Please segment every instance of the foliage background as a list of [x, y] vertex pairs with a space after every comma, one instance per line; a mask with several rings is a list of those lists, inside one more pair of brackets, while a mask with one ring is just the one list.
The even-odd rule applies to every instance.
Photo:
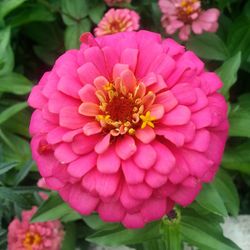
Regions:
[[[65, 225], [66, 235], [62, 250], [78, 249], [86, 249], [89, 242], [106, 245], [116, 245], [125, 244], [134, 246], [138, 249], [153, 250], [168, 248], [172, 250], [180, 249], [184, 241], [203, 250], [230, 250], [239, 248], [229, 240], [224, 238], [219, 224], [223, 222], [223, 217], [230, 215], [235, 216], [239, 214], [250, 214], [250, 85], [250, 1], [238, 0], [207, 0], [201, 1], [205, 8], [212, 6], [221, 9], [220, 28], [216, 34], [207, 33], [199, 36], [194, 36], [185, 44], [187, 48], [193, 50], [205, 61], [209, 70], [216, 70], [224, 82], [224, 86], [221, 91], [228, 101], [229, 106], [230, 134], [219, 173], [212, 184], [204, 185], [203, 190], [195, 202], [188, 208], [182, 209], [177, 207], [177, 213], [182, 215], [180, 219], [166, 219], [160, 222], [155, 222], [140, 230], [127, 230], [117, 224], [106, 224], [99, 220], [96, 215], [82, 217], [72, 210], [54, 193], [50, 194], [50, 198], [42, 203], [41, 199], [37, 193], [39, 190], [36, 185], [39, 175], [30, 154], [28, 128], [31, 112], [26, 103], [27, 96], [32, 86], [65, 50], [78, 47], [80, 34], [87, 31], [92, 31], [108, 8], [102, 0], [0, 0], [0, 249], [6, 249], [7, 228], [10, 221], [24, 209], [29, 209], [34, 205], [41, 206], [32, 221], [43, 221], [60, 218]], [[141, 16], [141, 28], [158, 32], [165, 36], [160, 24], [160, 12], [156, 0], [134, 0], [131, 5], [123, 5], [138, 11]]]

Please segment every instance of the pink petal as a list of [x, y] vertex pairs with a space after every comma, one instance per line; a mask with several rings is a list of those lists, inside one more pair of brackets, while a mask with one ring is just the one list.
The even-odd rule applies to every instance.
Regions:
[[137, 81], [132, 71], [128, 70], [123, 70], [125, 71], [122, 71], [120, 76], [125, 87], [126, 87], [128, 91], [132, 93], [134, 90], [137, 84]]
[[160, 219], [166, 214], [166, 209], [167, 201], [164, 199], [154, 199], [152, 198], [148, 200], [144, 203], [141, 210], [141, 213], [145, 221], [147, 222]]
[[132, 209], [137, 207], [143, 202], [140, 200], [136, 199], [132, 197], [130, 193], [126, 184], [124, 184], [124, 186], [122, 190], [122, 194], [121, 192], [120, 198], [121, 204], [122, 204], [124, 208], [128, 209]]
[[136, 130], [135, 136], [142, 142], [146, 144], [147, 144], [154, 140], [156, 136], [154, 129], [148, 126], [147, 126], [143, 129], [140, 128]]
[[45, 96], [43, 96], [42, 91], [41, 93], [42, 87], [39, 85], [37, 85], [33, 87], [28, 99], [28, 102], [29, 106], [33, 107], [34, 108], [42, 109], [42, 107], [46, 104], [47, 100]]
[[82, 114], [86, 116], [92, 116], [90, 117], [94, 116], [94, 117], [100, 113], [99, 106], [97, 104], [93, 103], [82, 103], [79, 108], [78, 110], [80, 114]]
[[203, 129], [196, 131], [194, 139], [189, 143], [184, 146], [186, 147], [200, 152], [204, 152], [208, 149], [210, 141], [210, 134], [206, 129]]
[[212, 115], [210, 110], [209, 107], [208, 107], [192, 114], [192, 118], [191, 119], [194, 123], [195, 124], [197, 129], [203, 128], [209, 126], [212, 122]]
[[158, 172], [151, 169], [151, 170], [148, 171], [146, 175], [145, 180], [148, 185], [153, 188], [153, 189], [158, 188], [166, 183], [167, 179], [167, 176], [164, 175], [159, 173]]
[[158, 172], [164, 175], [168, 174], [173, 168], [175, 165], [175, 158], [172, 152], [163, 144], [155, 141], [153, 144], [153, 146], [157, 154], [157, 160], [154, 166], [154, 169]]
[[73, 152], [79, 155], [83, 155], [88, 153], [92, 151], [93, 151], [94, 148], [97, 142], [100, 140], [100, 136], [98, 135], [90, 136], [86, 136], [83, 134], [79, 134], [74, 137], [72, 142], [71, 145]]
[[98, 173], [100, 174], [96, 175], [96, 190], [101, 197], [109, 197], [113, 195], [116, 191], [118, 187], [120, 180], [120, 175], [118, 174], [106, 174]]
[[137, 147], [137, 151], [134, 156], [133, 158], [135, 163], [141, 168], [146, 169], [148, 169], [156, 162], [157, 158], [156, 152], [153, 147], [149, 144], [138, 143]]
[[134, 140], [132, 136], [125, 135], [124, 137], [117, 140], [115, 148], [116, 150], [117, 155], [123, 160], [125, 160], [129, 158], [136, 152], [137, 148]]
[[66, 76], [66, 75], [62, 77], [61, 77], [58, 83], [58, 87], [57, 85], [58, 90], [59, 90], [65, 94], [77, 99], [79, 99], [79, 95], [78, 92], [81, 87], [82, 87], [80, 81], [70, 76]]
[[162, 123], [169, 126], [181, 125], [185, 124], [190, 120], [191, 114], [190, 110], [185, 106], [181, 105], [179, 105], [176, 107], [164, 116], [161, 120]]
[[101, 202], [98, 207], [98, 212], [102, 220], [109, 222], [119, 222], [124, 218], [125, 214], [125, 210], [119, 202], [106, 203], [102, 202]]
[[124, 218], [122, 222], [123, 225], [127, 228], [135, 229], [138, 228], [143, 228], [145, 224], [144, 220], [141, 214], [140, 213], [130, 214], [127, 213]]
[[68, 130], [64, 128], [60, 127], [58, 127], [52, 130], [48, 133], [46, 138], [49, 144], [55, 144], [61, 142], [62, 140], [63, 135], [67, 132], [68, 132]]
[[140, 184], [128, 185], [128, 189], [132, 197], [136, 198], [137, 199], [148, 199], [151, 195], [153, 191], [152, 188], [147, 185], [148, 184], [142, 183], [138, 183]]
[[94, 85], [95, 85], [97, 89], [99, 89], [103, 90], [103, 88], [105, 85], [109, 83], [109, 81], [104, 77], [102, 76], [97, 77], [94, 81]]
[[98, 70], [96, 68], [93, 63], [88, 62], [88, 63], [83, 64], [82, 66], [78, 68], [77, 73], [78, 71], [78, 75], [83, 85], [87, 84], [88, 83], [92, 84], [94, 81], [96, 77], [100, 76], [100, 74]]
[[73, 208], [82, 214], [87, 215], [91, 214], [96, 208], [98, 204], [99, 200], [99, 199], [93, 196], [88, 193], [83, 191], [79, 185], [75, 185], [77, 186], [72, 187], [69, 196], [69, 202], [72, 208]]
[[98, 100], [95, 94], [96, 90], [96, 88], [91, 84], [87, 84], [83, 86], [79, 91], [79, 95], [81, 99], [82, 102], [93, 103], [94, 103], [98, 104]]
[[111, 173], [115, 173], [119, 170], [121, 161], [120, 162], [120, 158], [116, 155], [115, 150], [113, 145], [112, 147], [110, 147], [102, 154], [98, 156], [97, 163], [97, 167], [100, 172], [109, 174]]
[[196, 102], [193, 105], [189, 106], [190, 110], [193, 112], [199, 111], [200, 109], [205, 108], [208, 104], [208, 99], [204, 92], [200, 88], [196, 88], [194, 89], [197, 97], [198, 97]]
[[72, 176], [78, 178], [80, 178], [90, 171], [92, 168], [96, 166], [97, 155], [93, 152], [86, 155], [82, 156], [76, 160], [70, 163], [67, 169], [68, 173]]
[[61, 143], [60, 145], [56, 147], [54, 154], [55, 156], [61, 164], [65, 164], [73, 161], [79, 157], [72, 151], [72, 150], [69, 144], [67, 143]]
[[155, 117], [158, 120], [162, 118], [165, 112], [164, 106], [160, 104], [153, 104], [150, 108], [150, 112], [151, 116]]
[[171, 90], [171, 91], [175, 96], [178, 102], [179, 103], [185, 105], [190, 105], [196, 102], [197, 99], [196, 94], [193, 87], [188, 83], [184, 83], [180, 84], [176, 84]]
[[122, 170], [127, 183], [130, 184], [137, 184], [142, 182], [144, 178], [145, 175], [144, 170], [143, 170], [136, 165], [132, 160], [122, 161]]
[[50, 189], [57, 190], [63, 187], [64, 187], [65, 184], [58, 179], [53, 177], [47, 177], [45, 180], [46, 184]]
[[128, 48], [124, 50], [123, 49], [121, 56], [121, 62], [122, 64], [126, 64], [129, 65], [130, 69], [133, 71], [135, 71], [137, 63], [137, 59], [139, 51], [136, 49]]
[[175, 108], [178, 103], [177, 99], [175, 97], [172, 93], [171, 91], [166, 91], [162, 93], [161, 93], [156, 96], [156, 100], [155, 102], [163, 105], [165, 109], [165, 112], [167, 112], [173, 109], [174, 108]]
[[102, 127], [101, 127], [99, 122], [93, 121], [94, 122], [89, 122], [84, 125], [83, 127], [83, 131], [85, 135], [89, 136], [93, 135], [98, 134], [102, 131]]
[[95, 147], [95, 152], [99, 154], [101, 154], [105, 152], [108, 148], [110, 144], [110, 133], [108, 134], [97, 143]]
[[113, 69], [113, 79], [115, 79], [121, 76], [121, 74], [124, 70], [128, 70], [128, 68], [129, 70], [128, 65], [124, 64], [116, 64]]
[[78, 129], [69, 131], [68, 132], [64, 134], [62, 138], [64, 142], [72, 142], [75, 136], [79, 134], [82, 134], [83, 131], [82, 128]]
[[78, 108], [76, 107], [65, 107], [61, 109], [59, 115], [59, 123], [62, 127], [70, 129], [77, 129], [83, 127], [84, 125], [88, 120], [83, 116], [78, 113]]

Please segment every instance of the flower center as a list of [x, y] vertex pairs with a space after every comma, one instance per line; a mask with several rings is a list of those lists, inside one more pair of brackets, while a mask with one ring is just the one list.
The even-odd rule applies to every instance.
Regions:
[[52, 148], [52, 145], [47, 143], [47, 142], [46, 140], [42, 140], [39, 142], [38, 149], [38, 153], [42, 155], [42, 154], [46, 154], [51, 152]]
[[25, 237], [23, 241], [23, 245], [26, 250], [32, 250], [33, 248], [31, 247], [36, 246], [37, 246], [41, 244], [42, 240], [42, 238], [40, 234], [28, 231], [27, 233], [26, 231]]
[[121, 29], [121, 23], [117, 21], [113, 21], [112, 23], [111, 21], [109, 28], [110, 32], [115, 33], [120, 31]]
[[128, 133], [131, 135], [135, 133], [135, 129], [139, 127], [144, 128], [148, 125], [149, 126], [154, 127], [153, 121], [157, 120], [151, 116], [150, 111], [145, 110], [146, 105], [146, 101], [153, 102], [156, 95], [149, 91], [145, 96], [145, 92], [141, 95], [137, 93], [142, 93], [145, 87], [142, 83], [137, 85], [133, 92], [129, 92], [126, 88], [122, 83], [118, 81], [118, 84], [109, 83], [104, 86], [102, 90], [96, 91], [96, 95], [100, 102], [100, 107], [101, 113], [95, 117], [97, 121], [99, 121], [104, 131], [109, 132], [114, 136], [122, 135], [123, 134]]
[[177, 7], [178, 11], [178, 15], [179, 19], [185, 22], [186, 23], [194, 19], [195, 17], [195, 15], [192, 19], [192, 15], [195, 14], [200, 11], [200, 1], [198, 0], [183, 0], [179, 3]]

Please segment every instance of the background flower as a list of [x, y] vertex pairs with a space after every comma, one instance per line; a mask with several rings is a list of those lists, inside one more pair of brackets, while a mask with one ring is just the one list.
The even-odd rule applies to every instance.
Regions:
[[188, 40], [191, 30], [196, 34], [200, 34], [204, 31], [211, 32], [216, 32], [218, 27], [218, 19], [220, 13], [218, 9], [213, 8], [206, 10], [202, 10], [201, 5], [201, 1], [197, 0], [159, 0], [159, 4], [161, 11], [163, 15], [161, 20], [167, 34], [174, 34], [179, 29], [179, 38], [182, 40]]
[[107, 5], [112, 6], [116, 4], [127, 3], [129, 3], [133, 0], [103, 0], [105, 1]]
[[145, 31], [121, 33], [95, 38], [85, 33], [81, 38], [82, 44], [81, 49], [68, 51], [57, 60], [52, 70], [44, 74], [38, 85], [34, 87], [28, 101], [31, 106], [36, 109], [32, 116], [30, 127], [32, 153], [41, 174], [50, 188], [58, 191], [64, 200], [80, 213], [87, 215], [94, 211], [98, 212], [103, 220], [111, 222], [121, 222], [127, 227], [134, 228], [143, 227], [145, 223], [159, 219], [171, 209], [175, 203], [186, 206], [192, 202], [200, 191], [202, 183], [211, 181], [219, 165], [227, 136], [228, 125], [227, 118], [227, 107], [224, 99], [217, 91], [223, 85], [215, 73], [206, 72], [203, 63], [194, 54], [170, 39], [164, 40], [157, 34]]
[[60, 250], [62, 241], [63, 240], [64, 232], [60, 221], [52, 221], [36, 223], [30, 223], [30, 219], [36, 211], [38, 209], [34, 206], [31, 210], [27, 211], [23, 211], [22, 214], [21, 221], [16, 218], [9, 224], [8, 231], [8, 250]]
[[140, 18], [138, 14], [134, 11], [127, 9], [110, 9], [104, 16], [100, 22], [99, 23], [97, 28], [95, 28], [95, 32], [94, 30], [96, 36], [100, 36], [120, 32], [138, 30], [139, 28], [139, 20]]

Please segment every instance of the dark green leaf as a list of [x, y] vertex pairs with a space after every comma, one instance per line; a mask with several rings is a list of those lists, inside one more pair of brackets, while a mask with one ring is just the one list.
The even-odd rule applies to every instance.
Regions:
[[8, 163], [0, 163], [0, 175], [4, 174], [5, 173], [14, 168], [17, 164], [16, 162], [12, 162]]
[[142, 229], [130, 230], [121, 227], [114, 230], [106, 230], [100, 231], [89, 236], [86, 240], [90, 242], [102, 245], [113, 246], [115, 246], [133, 244], [141, 243], [148, 240], [157, 239], [161, 236], [159, 232], [160, 228], [160, 223], [158, 222], [154, 222], [147, 225], [143, 228]]
[[241, 62], [241, 52], [238, 52], [237, 54], [229, 59], [223, 63], [221, 67], [216, 70], [217, 73], [220, 77], [223, 82], [223, 86], [221, 90], [221, 92], [227, 99], [229, 96], [229, 91], [231, 87], [237, 80], [237, 75]]
[[24, 165], [19, 171], [15, 177], [15, 178], [14, 182], [15, 186], [19, 184], [28, 174], [34, 164], [33, 160], [28, 160]]
[[0, 19], [4, 18], [8, 13], [15, 9], [19, 6], [24, 2], [27, 0], [2, 0], [0, 3]]
[[230, 128], [229, 132], [230, 136], [246, 137], [250, 137], [250, 129], [249, 131], [250, 125], [250, 94], [243, 94], [239, 99], [239, 100], [238, 104], [233, 104], [229, 114]]
[[65, 234], [64, 239], [62, 245], [62, 249], [60, 250], [68, 250], [72, 249], [72, 250], [76, 248], [76, 235], [77, 237], [76, 227], [75, 223], [69, 223], [65, 225]]
[[223, 42], [216, 34], [212, 33], [203, 33], [205, 34], [194, 36], [192, 36], [187, 43], [187, 48], [194, 51], [199, 56], [205, 59], [220, 60], [224, 60], [228, 58], [229, 54], [225, 45]]
[[30, 81], [22, 75], [15, 73], [8, 73], [10, 74], [0, 76], [0, 92], [6, 92], [20, 95], [29, 93], [31, 89], [32, 86]]
[[75, 1], [69, 0], [61, 0], [62, 6], [63, 15], [63, 19], [66, 25], [75, 25], [88, 15], [88, 4], [87, 0], [73, 0]]
[[0, 125], [13, 116], [17, 113], [26, 108], [27, 107], [27, 103], [25, 102], [20, 102], [22, 103], [18, 103], [13, 105], [9, 107], [3, 111], [1, 112], [0, 117]]
[[230, 176], [225, 171], [221, 169], [217, 174], [215, 179], [214, 181], [214, 185], [217, 190], [222, 198], [227, 209], [229, 213], [230, 213], [234, 216], [237, 216], [239, 212], [239, 198], [237, 190]]
[[64, 216], [70, 213], [73, 210], [65, 203], [64, 203], [57, 193], [51, 193], [48, 199], [44, 201], [42, 205], [38, 208], [37, 212], [33, 215], [32, 220], [32, 222], [42, 222], [50, 220], [54, 220], [59, 219]]
[[227, 216], [227, 211], [222, 198], [216, 189], [213, 183], [209, 183], [211, 184], [203, 184], [203, 186], [202, 190], [196, 199], [196, 200], [200, 205], [213, 213], [223, 216]]
[[245, 173], [250, 174], [250, 157], [249, 150], [250, 146], [250, 142], [249, 140], [245, 142], [233, 147], [228, 147], [225, 152], [223, 158], [222, 163], [223, 167], [227, 168], [228, 169], [237, 170], [243, 173]]
[[73, 25], [68, 26], [65, 31], [65, 45], [66, 49], [79, 48], [80, 42], [80, 40], [79, 40], [82, 33], [87, 32], [90, 30], [90, 23], [89, 19], [84, 19], [80, 21], [80, 22]]
[[105, 9], [106, 9], [104, 2], [100, 3], [99, 3], [91, 8], [89, 12], [89, 16], [92, 21], [97, 24], [98, 24], [102, 17], [103, 17]]

